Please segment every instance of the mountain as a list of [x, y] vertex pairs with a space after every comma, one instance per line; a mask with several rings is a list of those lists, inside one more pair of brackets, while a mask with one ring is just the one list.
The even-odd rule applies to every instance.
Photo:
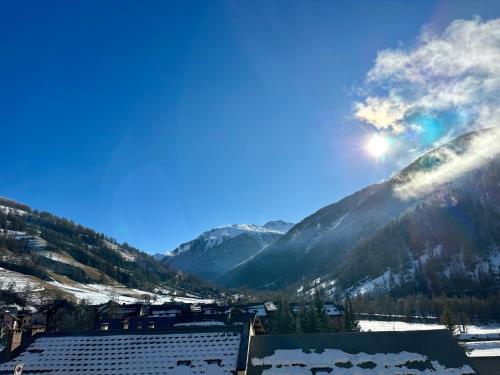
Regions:
[[[497, 128], [466, 134], [424, 155], [387, 181], [370, 186], [318, 211], [297, 224], [285, 235], [251, 259], [235, 268], [220, 279], [228, 285], [276, 289], [293, 285], [305, 287], [320, 283], [331, 291], [350, 290], [356, 292], [364, 292], [380, 287], [400, 288], [408, 291], [440, 292], [453, 290], [459, 284], [470, 289], [478, 288], [487, 281], [498, 287], [498, 275], [500, 239], [500, 160], [497, 151], [485, 156], [486, 148], [476, 150], [472, 157], [465, 157], [485, 137], [499, 137]], [[452, 168], [466, 168], [462, 174]], [[479, 164], [478, 157], [485, 159]], [[447, 177], [440, 181], [439, 176]]]
[[249, 259], [280, 238], [291, 228], [293, 224], [279, 220], [268, 222], [262, 226], [243, 224], [237, 224], [213, 229], [205, 232], [195, 239], [181, 245], [163, 258], [163, 262], [176, 269], [193, 274], [208, 280], [215, 280], [239, 264]]
[[49, 296], [61, 296], [79, 299], [86, 299], [92, 302], [103, 302], [113, 298], [123, 302], [130, 302], [139, 299], [153, 298], [166, 301], [184, 296], [188, 300], [194, 300], [198, 294], [207, 295], [217, 292], [195, 278], [177, 271], [127, 244], [119, 244], [113, 239], [70, 221], [45, 212], [37, 211], [26, 205], [4, 198], [0, 198], [0, 292], [2, 301], [8, 298], [15, 301], [20, 293], [30, 293], [35, 303]]

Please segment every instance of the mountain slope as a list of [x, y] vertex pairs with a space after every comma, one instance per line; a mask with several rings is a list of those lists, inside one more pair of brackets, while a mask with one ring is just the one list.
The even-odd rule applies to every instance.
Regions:
[[203, 283], [194, 278], [177, 272], [146, 254], [126, 244], [118, 244], [114, 240], [92, 230], [46, 212], [35, 211], [28, 206], [0, 197], [0, 264], [2, 288], [10, 284], [10, 279], [18, 280], [19, 285], [29, 283], [40, 286], [39, 290], [54, 291], [76, 295], [99, 293], [99, 289], [118, 288], [123, 291], [130, 288], [130, 294], [140, 294], [140, 291], [132, 292], [136, 287], [145, 291], [162, 291], [168, 294], [184, 290], [203, 293], [212, 290]]
[[181, 245], [166, 256], [162, 261], [176, 269], [196, 275], [208, 280], [214, 280], [229, 271], [237, 265], [256, 255], [260, 251], [282, 237], [290, 228], [292, 224], [281, 221], [271, 221], [262, 226], [252, 225], [234, 225], [213, 229], [203, 233], [195, 239]]
[[[244, 285], [257, 288], [278, 288], [328, 275], [329, 281], [338, 279], [339, 287], [348, 288], [354, 284], [382, 275], [389, 268], [407, 271], [410, 263], [434, 246], [447, 244], [443, 254], [456, 253], [458, 247], [468, 249], [482, 259], [488, 255], [488, 249], [498, 243], [497, 225], [498, 221], [500, 189], [500, 158], [496, 154], [480, 166], [454, 178], [449, 182], [430, 186], [420, 194], [407, 194], [409, 183], [419, 173], [432, 171], [467, 151], [476, 137], [488, 130], [468, 134], [424, 155], [392, 178], [380, 184], [372, 185], [332, 205], [325, 207], [294, 226], [286, 235], [253, 258], [224, 275], [220, 280], [230, 285]], [[467, 232], [460, 226], [471, 222], [477, 224], [467, 226]]]

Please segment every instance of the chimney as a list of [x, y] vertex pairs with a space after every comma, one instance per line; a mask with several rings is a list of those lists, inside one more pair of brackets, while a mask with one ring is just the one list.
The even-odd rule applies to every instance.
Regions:
[[128, 319], [124, 319], [123, 321], [122, 319], [122, 326], [123, 330], [128, 330], [129, 328], [129, 323]]
[[109, 323], [101, 323], [100, 328], [101, 331], [105, 331], [109, 330]]
[[22, 329], [18, 328], [14, 328], [9, 331], [9, 336], [7, 346], [8, 352], [12, 352], [20, 346], [22, 342]]

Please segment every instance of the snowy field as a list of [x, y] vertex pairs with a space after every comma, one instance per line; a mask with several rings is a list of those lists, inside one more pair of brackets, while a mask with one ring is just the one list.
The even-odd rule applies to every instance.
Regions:
[[470, 351], [469, 356], [474, 357], [500, 356], [500, 341], [480, 341], [478, 342], [469, 342], [465, 343], [465, 348]]
[[[500, 324], [481, 325], [470, 325], [466, 333], [462, 333], [457, 336], [459, 340], [469, 340], [465, 344], [466, 349], [471, 351], [467, 354], [474, 357], [485, 356], [500, 356]], [[360, 320], [360, 324], [362, 331], [398, 331], [423, 330], [446, 329], [443, 325], [435, 323], [410, 323], [402, 321], [387, 321], [365, 320]], [[487, 341], [478, 341], [480, 340], [489, 340]]]
[[15, 292], [21, 292], [26, 289], [30, 290], [35, 296], [33, 303], [37, 303], [36, 294], [47, 289], [58, 289], [69, 294], [74, 296], [77, 300], [84, 300], [91, 304], [100, 304], [108, 302], [110, 300], [114, 300], [120, 303], [133, 303], [143, 301], [147, 295], [153, 304], [159, 304], [172, 301], [190, 303], [213, 303], [213, 299], [201, 299], [194, 297], [183, 297], [175, 295], [165, 294], [155, 294], [140, 290], [128, 288], [122, 285], [113, 286], [98, 284], [83, 284], [74, 282], [68, 283], [63, 283], [55, 281], [46, 282], [36, 278], [9, 270], [0, 267], [0, 283], [2, 288], [6, 289], [10, 286]]

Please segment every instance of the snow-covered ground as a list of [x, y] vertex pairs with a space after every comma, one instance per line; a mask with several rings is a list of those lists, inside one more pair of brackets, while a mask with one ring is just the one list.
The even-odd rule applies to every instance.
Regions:
[[389, 321], [367, 320], [360, 320], [360, 324], [362, 331], [400, 331], [421, 330], [425, 330], [446, 329], [443, 325], [439, 324], [417, 323], [410, 323], [402, 321]]
[[27, 212], [23, 210], [22, 210], [1, 205], [0, 206], [0, 211], [6, 214], [10, 214], [17, 215], [21, 216], [27, 214]]
[[466, 349], [470, 352], [469, 356], [474, 357], [500, 356], [500, 341], [480, 341], [478, 342], [468, 342], [464, 343]]
[[[470, 350], [469, 356], [500, 356], [500, 324], [496, 324], [480, 325], [470, 325], [467, 330], [467, 333], [461, 333], [456, 337], [460, 340], [478, 340], [464, 343], [465, 347]], [[402, 321], [388, 321], [366, 320], [360, 320], [360, 324], [362, 331], [398, 331], [423, 330], [446, 329], [443, 325], [435, 323], [410, 323]], [[478, 341], [480, 340], [490, 340], [488, 341]]]
[[74, 282], [68, 283], [63, 283], [55, 280], [48, 282], [26, 275], [2, 268], [0, 268], [0, 286], [4, 289], [11, 287], [13, 291], [22, 292], [27, 289], [34, 295], [33, 302], [37, 303], [36, 292], [41, 292], [49, 288], [56, 288], [73, 296], [79, 300], [84, 300], [91, 304], [99, 304], [114, 300], [120, 303], [134, 303], [140, 301], [144, 301], [146, 296], [150, 299], [151, 303], [158, 304], [172, 301], [190, 303], [213, 303], [213, 299], [202, 299], [192, 296], [185, 297], [176, 295], [160, 294], [155, 294], [140, 290], [130, 288], [120, 285], [114, 286], [99, 284], [83, 284]]
[[70, 285], [60, 283], [53, 280], [50, 284], [73, 295], [79, 300], [84, 300], [91, 304], [98, 304], [105, 303], [111, 300], [121, 303], [133, 303], [143, 301], [147, 298], [151, 303], [160, 304], [173, 301], [177, 302], [194, 303], [213, 303], [213, 299], [202, 299], [190, 297], [182, 297], [174, 295], [169, 295], [155, 294], [141, 290], [128, 288], [120, 285], [114, 286], [99, 284], [86, 284], [74, 283]]

